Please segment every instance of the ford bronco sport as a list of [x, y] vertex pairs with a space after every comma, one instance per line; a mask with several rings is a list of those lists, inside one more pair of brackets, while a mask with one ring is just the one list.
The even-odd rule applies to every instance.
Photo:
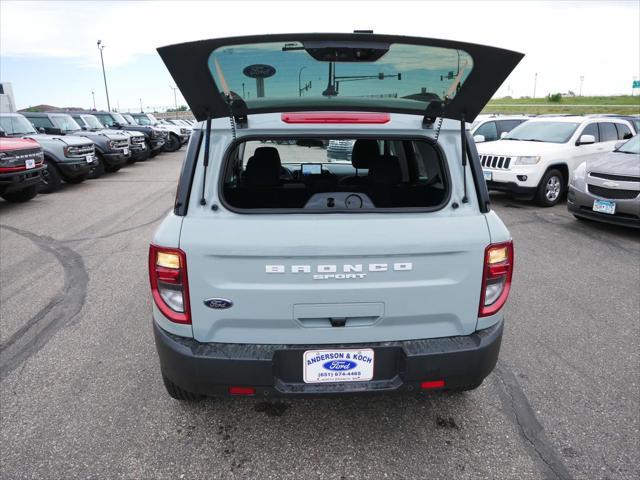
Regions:
[[[474, 142], [466, 129], [522, 57], [519, 53], [479, 45], [432, 39], [355, 33], [351, 34], [294, 34], [217, 39], [162, 47], [158, 51], [197, 119], [180, 176], [174, 209], [158, 227], [150, 247], [149, 262], [154, 333], [164, 383], [170, 396], [186, 401], [208, 395], [290, 396], [474, 389], [496, 365], [503, 331], [502, 309], [509, 293], [514, 262], [512, 240], [506, 227], [489, 207], [489, 199]], [[350, 140], [350, 163], [328, 161], [327, 146], [334, 140]], [[301, 67], [323, 79], [301, 97], [297, 80]]]

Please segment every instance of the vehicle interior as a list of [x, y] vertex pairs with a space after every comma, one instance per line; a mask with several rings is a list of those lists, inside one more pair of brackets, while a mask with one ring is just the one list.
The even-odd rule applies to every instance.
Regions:
[[[302, 139], [248, 141], [239, 143], [228, 155], [223, 178], [223, 200], [233, 209], [268, 209], [330, 211], [413, 208], [436, 210], [447, 201], [449, 190], [448, 172], [438, 151], [429, 141], [408, 139], [367, 139], [348, 140]], [[350, 144], [349, 160], [335, 160], [330, 153], [337, 143], [341, 149]]]

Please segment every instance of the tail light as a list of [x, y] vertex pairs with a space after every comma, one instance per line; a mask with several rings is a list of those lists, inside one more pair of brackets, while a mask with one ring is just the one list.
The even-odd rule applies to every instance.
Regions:
[[149, 252], [149, 271], [152, 294], [156, 305], [167, 318], [175, 323], [191, 324], [186, 257], [185, 253], [179, 249], [161, 247], [151, 244]]
[[514, 263], [513, 246], [513, 242], [507, 242], [489, 245], [485, 250], [485, 255], [481, 295], [479, 313], [479, 317], [489, 316], [498, 312], [503, 306], [508, 298], [512, 277]]
[[384, 124], [390, 122], [390, 115], [386, 113], [347, 112], [306, 112], [302, 113], [281, 113], [281, 120], [286, 123], [293, 124]]
[[445, 381], [441, 379], [437, 380], [434, 380], [421, 382], [421, 389], [424, 390], [437, 389], [444, 388], [445, 384]]
[[256, 394], [256, 389], [252, 387], [232, 386], [231, 385], [228, 389], [229, 394], [233, 395], [252, 396]]

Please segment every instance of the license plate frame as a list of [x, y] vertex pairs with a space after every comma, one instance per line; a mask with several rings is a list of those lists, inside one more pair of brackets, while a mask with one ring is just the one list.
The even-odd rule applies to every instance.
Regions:
[[359, 349], [317, 349], [304, 351], [302, 356], [303, 366], [303, 382], [309, 384], [314, 384], [368, 381], [373, 380], [375, 363], [375, 351], [370, 348], [361, 348]]
[[616, 202], [605, 200], [595, 199], [592, 208], [593, 212], [602, 213], [610, 215], [614, 215], [616, 208]]
[[28, 159], [26, 160], [25, 161], [25, 169], [31, 169], [35, 168], [35, 160], [33, 159]]

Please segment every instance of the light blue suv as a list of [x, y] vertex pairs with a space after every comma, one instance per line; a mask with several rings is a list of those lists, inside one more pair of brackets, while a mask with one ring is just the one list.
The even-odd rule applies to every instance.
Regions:
[[[210, 395], [294, 396], [475, 389], [493, 369], [497, 361], [503, 329], [502, 309], [509, 295], [514, 262], [511, 235], [489, 205], [489, 198], [474, 143], [466, 129], [522, 57], [519, 53], [484, 46], [433, 39], [356, 33], [279, 35], [218, 39], [162, 47], [160, 54], [197, 119], [183, 165], [174, 209], [158, 227], [150, 248], [149, 268], [153, 307], [153, 330], [167, 393], [179, 400], [191, 400]], [[338, 139], [351, 146], [350, 163], [329, 161], [326, 147]], [[300, 94], [299, 76], [313, 77], [313, 87]]]

